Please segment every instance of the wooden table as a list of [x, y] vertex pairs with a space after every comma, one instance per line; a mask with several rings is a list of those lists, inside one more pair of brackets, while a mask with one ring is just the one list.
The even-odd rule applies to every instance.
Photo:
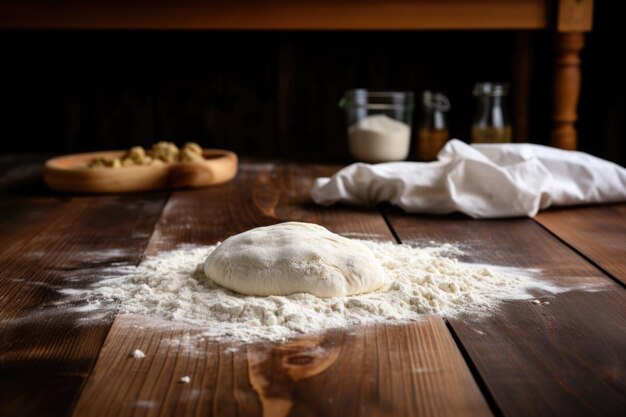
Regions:
[[[626, 204], [554, 210], [542, 213], [535, 219], [474, 221], [459, 215], [434, 217], [404, 214], [392, 208], [320, 207], [309, 202], [308, 190], [316, 176], [332, 174], [338, 167], [276, 162], [244, 162], [235, 181], [215, 188], [130, 195], [88, 196], [54, 195], [41, 184], [40, 157], [0, 157], [0, 416], [259, 416], [381, 416], [619, 416], [626, 408]], [[430, 317], [423, 321], [401, 325], [385, 324], [307, 335], [285, 343], [256, 343], [234, 351], [210, 339], [198, 345], [195, 352], [162, 341], [199, 332], [183, 325], [180, 329], [151, 328], [141, 317], [123, 315], [106, 317], [98, 323], [80, 323], [82, 313], [53, 308], [63, 286], [87, 285], [101, 278], [103, 269], [115, 262], [138, 264], [143, 258], [182, 244], [212, 244], [243, 230], [289, 220], [316, 222], [340, 234], [364, 233], [380, 241], [462, 243], [467, 251], [464, 261], [542, 269], [541, 278], [563, 284], [586, 284], [595, 291], [571, 291], [554, 296], [537, 293], [541, 305], [525, 301], [508, 301], [498, 313], [483, 319]], [[128, 356], [135, 348], [147, 352], [145, 360], [136, 361]], [[193, 376], [189, 384], [178, 383], [184, 374]]]

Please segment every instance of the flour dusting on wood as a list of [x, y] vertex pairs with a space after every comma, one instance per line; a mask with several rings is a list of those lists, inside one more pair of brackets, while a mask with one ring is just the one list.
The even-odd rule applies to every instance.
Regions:
[[201, 327], [203, 336], [213, 339], [246, 342], [261, 340], [280, 341], [303, 334], [362, 324], [408, 322], [429, 315], [452, 317], [461, 314], [491, 314], [503, 300], [536, 299], [530, 292], [537, 290], [552, 294], [567, 290], [536, 278], [539, 271], [464, 263], [457, 260], [464, 252], [451, 245], [418, 248], [409, 246], [360, 240], [360, 242], [369, 247], [387, 275], [388, 286], [372, 293], [346, 297], [320, 298], [304, 293], [282, 296], [255, 297], [236, 294], [217, 285], [204, 278], [202, 264], [215, 247], [184, 247], [149, 258], [137, 266], [117, 266], [109, 269], [105, 277], [86, 289], [66, 289], [62, 291], [75, 302], [79, 298], [88, 304], [81, 308], [86, 312], [92, 306], [98, 309], [116, 309], [122, 313], [132, 313], [168, 320], [174, 323], [185, 323]]

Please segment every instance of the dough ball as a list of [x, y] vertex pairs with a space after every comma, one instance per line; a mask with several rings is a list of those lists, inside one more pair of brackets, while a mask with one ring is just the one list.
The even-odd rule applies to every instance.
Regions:
[[180, 162], [199, 162], [204, 160], [204, 159], [201, 153], [197, 153], [187, 148], [185, 148], [179, 153]]
[[99, 168], [106, 167], [107, 165], [107, 159], [103, 158], [96, 158], [89, 163], [88, 167], [91, 168]]
[[91, 163], [87, 166], [90, 168], [117, 168], [121, 167], [121, 160], [118, 158], [97, 158], [90, 162]]
[[203, 151], [202, 147], [198, 144], [194, 142], [188, 142], [184, 145], [183, 149], [191, 153], [202, 155]]
[[151, 152], [151, 157], [154, 159], [159, 159], [165, 162], [171, 163], [172, 162], [176, 162], [178, 158], [179, 151], [178, 147], [174, 144], [170, 142], [161, 141], [153, 145]]
[[139, 165], [145, 158], [146, 157], [146, 153], [143, 147], [139, 146], [135, 146], [130, 149], [126, 157], [131, 159], [135, 161], [140, 161]]
[[136, 163], [133, 159], [129, 158], [123, 158], [121, 162], [122, 166], [126, 167], [136, 165]]
[[337, 235], [318, 225], [298, 222], [289, 222], [271, 226], [256, 228], [228, 238], [211, 253], [204, 263], [204, 271], [206, 276], [219, 285], [241, 294], [263, 296], [308, 293], [320, 297], [331, 297], [352, 295], [374, 291], [385, 284], [384, 271], [368, 247], [358, 242]]

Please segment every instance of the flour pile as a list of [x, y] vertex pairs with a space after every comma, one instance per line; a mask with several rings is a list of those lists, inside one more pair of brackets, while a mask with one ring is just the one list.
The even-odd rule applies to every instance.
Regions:
[[[463, 263], [453, 257], [463, 254], [454, 247], [447, 245], [431, 248], [418, 248], [390, 243], [381, 243], [361, 240], [373, 253], [382, 266], [390, 285], [375, 292], [354, 296], [322, 298], [303, 293], [286, 296], [255, 297], [236, 294], [209, 281], [204, 276], [202, 264], [215, 247], [186, 247], [158, 255], [145, 261], [137, 267], [121, 266], [110, 269], [106, 277], [81, 294], [92, 309], [116, 308], [120, 311], [150, 316], [201, 326], [207, 337], [247, 342], [259, 339], [281, 340], [301, 334], [358, 324], [401, 322], [419, 319], [423, 315], [455, 316], [461, 313], [484, 313], [492, 310], [504, 299], [531, 299], [528, 290], [545, 286], [532, 277], [533, 271], [521, 270]], [[75, 297], [80, 294], [69, 288], [66, 293]]]

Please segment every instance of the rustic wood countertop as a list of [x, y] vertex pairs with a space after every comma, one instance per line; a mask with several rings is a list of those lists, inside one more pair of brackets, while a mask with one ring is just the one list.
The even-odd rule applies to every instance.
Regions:
[[[550, 210], [532, 219], [474, 221], [460, 215], [436, 216], [408, 215], [387, 206], [369, 209], [340, 206], [326, 208], [311, 204], [307, 193], [315, 177], [336, 172], [336, 166], [272, 162], [244, 162], [234, 182], [206, 189], [125, 195], [83, 196], [53, 194], [42, 185], [40, 157], [0, 157], [0, 416], [354, 416], [619, 416], [626, 410], [626, 210], [625, 204]], [[543, 277], [558, 283], [588, 283], [596, 291], [572, 291], [545, 298], [550, 302], [507, 301], [498, 313], [484, 318], [432, 318], [409, 324], [368, 326], [304, 336], [285, 343], [256, 343], [234, 352], [209, 339], [193, 355], [179, 347], [159, 348], [161, 340], [200, 331], [185, 326], [178, 330], [150, 328], [137, 316], [106, 317], [96, 323], [81, 323], [81, 312], [65, 312], [50, 308], [61, 298], [58, 290], [68, 283], [89, 285], [111, 263], [136, 264], [149, 255], [184, 244], [212, 244], [249, 228], [291, 220], [315, 222], [341, 234], [363, 233], [381, 241], [464, 243], [466, 261], [527, 268], [541, 268]], [[146, 360], [130, 361], [127, 354], [137, 347], [147, 353]], [[179, 384], [180, 376], [193, 375], [190, 384]]]

